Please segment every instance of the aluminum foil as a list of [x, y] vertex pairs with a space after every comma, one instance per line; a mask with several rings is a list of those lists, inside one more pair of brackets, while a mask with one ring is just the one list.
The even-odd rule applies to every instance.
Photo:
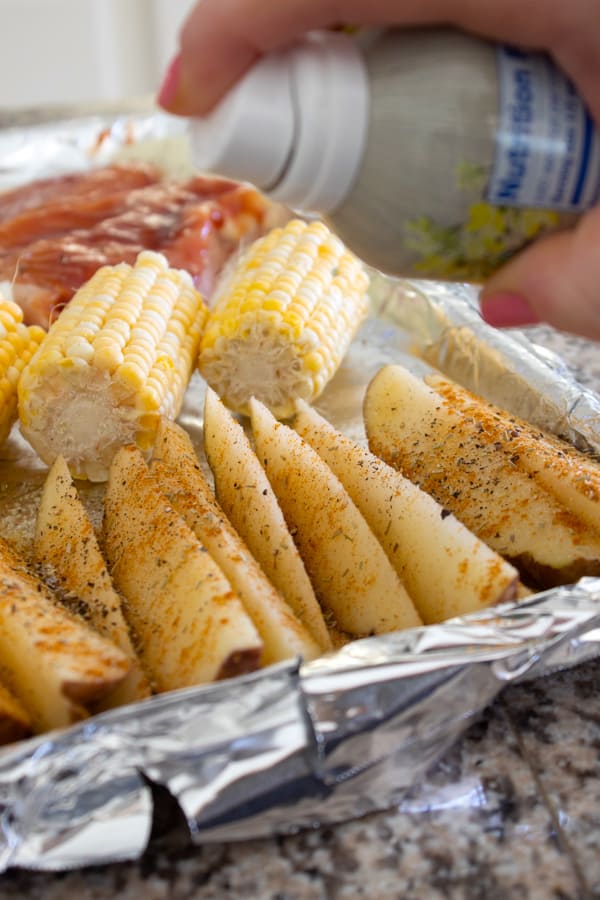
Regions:
[[600, 579], [585, 579], [578, 585], [547, 592], [516, 608], [509, 606], [440, 625], [354, 642], [335, 654], [306, 665], [280, 665], [251, 676], [212, 686], [171, 693], [99, 716], [67, 731], [20, 744], [0, 755], [1, 834], [0, 865], [56, 870], [133, 858], [143, 853], [153, 824], [150, 782], [166, 787], [181, 806], [195, 842], [245, 840], [340, 821], [395, 804], [507, 683], [550, 668], [569, 666], [598, 652], [600, 637]]
[[[169, 792], [181, 809], [196, 842], [243, 840], [337, 822], [397, 804], [507, 683], [575, 665], [600, 653], [600, 577], [539, 594], [518, 605], [509, 604], [439, 625], [358, 641], [307, 665], [298, 660], [218, 684], [170, 693], [98, 716], [69, 729], [19, 743], [0, 752], [0, 871], [13, 866], [58, 870], [140, 857], [151, 834], [157, 786]], [[396, 281], [374, 277], [374, 316], [360, 333], [340, 371], [318, 403], [320, 411], [345, 432], [363, 441], [361, 403], [366, 383], [382, 364], [400, 360], [418, 372], [431, 364], [514, 411], [589, 448], [600, 448], [600, 399], [577, 385], [561, 361], [537, 347], [491, 330], [478, 318], [473, 291], [467, 287]], [[177, 150], [169, 159], [184, 159], [181, 133], [163, 115], [103, 113], [65, 119], [56, 122], [50, 114], [30, 126], [21, 121], [0, 135], [0, 187], [53, 171], [84, 167], [133, 148], [134, 155], [159, 160], [161, 152]], [[0, 458], [0, 529], [27, 550], [45, 470], [15, 431]], [[200, 448], [203, 383], [194, 377], [180, 419]], [[88, 486], [83, 497], [93, 518], [100, 516], [102, 487]], [[38, 168], [35, 147], [47, 157]]]
[[172, 177], [187, 177], [193, 170], [189, 146], [185, 138], [185, 121], [157, 110], [149, 96], [117, 104], [103, 104], [92, 107], [50, 107], [0, 111], [0, 192], [39, 178], [73, 172], [86, 171], [92, 166], [105, 164], [114, 160], [136, 159], [160, 163]]
[[394, 322], [413, 336], [412, 350], [453, 379], [494, 403], [531, 423], [565, 438], [584, 450], [591, 450], [600, 456], [600, 401], [597, 395], [579, 384], [559, 357], [545, 348], [534, 344], [517, 331], [499, 331], [482, 321], [477, 304], [478, 289], [474, 286], [411, 280], [401, 282], [373, 273], [373, 293], [375, 306], [382, 316]]

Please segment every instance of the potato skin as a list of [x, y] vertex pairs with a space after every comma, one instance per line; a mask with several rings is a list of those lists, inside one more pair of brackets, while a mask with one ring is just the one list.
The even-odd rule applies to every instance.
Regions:
[[31, 718], [21, 703], [8, 690], [4, 685], [0, 682], [0, 745], [20, 740], [30, 735], [32, 730], [32, 723]]
[[159, 692], [215, 680], [225, 671], [246, 672], [256, 668], [262, 654], [262, 644], [255, 628], [222, 572], [182, 519], [169, 504], [136, 447], [128, 446], [118, 451], [111, 467], [105, 500], [104, 545], [114, 582], [126, 600], [125, 612], [139, 640], [141, 658]]
[[341, 481], [374, 532], [413, 600], [425, 624], [432, 624], [494, 604], [516, 599], [519, 577], [515, 569], [489, 548], [428, 495], [363, 447], [337, 431], [306, 404], [299, 404], [299, 411], [294, 421], [294, 428], [319, 454]]
[[131, 663], [119, 649], [84, 625], [56, 601], [43, 583], [29, 571], [25, 562], [0, 538], [0, 672], [2, 679], [30, 716], [33, 730], [38, 732], [69, 725], [89, 715], [89, 706], [100, 701], [120, 684], [129, 672]]
[[399, 470], [431, 495], [493, 549], [520, 570], [523, 581], [531, 587], [544, 588], [570, 582], [581, 574], [600, 575], [600, 535], [531, 476], [519, 468], [518, 462], [503, 453], [494, 436], [486, 431], [485, 420], [474, 414], [466, 415], [421, 380], [400, 366], [390, 365], [380, 370], [368, 387], [364, 403], [365, 426], [371, 452]]
[[338, 479], [313, 449], [290, 428], [276, 421], [265, 406], [253, 400], [251, 404], [251, 419], [257, 454], [263, 464], [321, 603], [332, 612], [339, 628], [353, 635], [373, 634], [419, 626], [422, 622], [411, 600], [379, 543]]
[[426, 378], [426, 383], [455, 408], [477, 420], [494, 441], [494, 446], [508, 457], [518, 468], [531, 476], [568, 509], [587, 523], [590, 527], [600, 534], [600, 463], [554, 435], [534, 428], [523, 420], [499, 408], [437, 373]]
[[148, 679], [140, 666], [121, 607], [121, 600], [113, 586], [92, 525], [81, 501], [64, 459], [59, 455], [51, 468], [46, 479], [38, 511], [34, 544], [34, 557], [46, 576], [50, 577], [66, 594], [77, 598], [78, 604], [85, 609], [85, 620], [101, 635], [121, 649], [131, 662], [130, 671], [122, 683], [102, 701], [100, 708], [105, 709], [144, 699], [151, 693]]
[[243, 540], [263, 571], [324, 652], [332, 649], [332, 641], [312, 585], [269, 481], [243, 429], [213, 391], [209, 387], [206, 394], [204, 425], [204, 438], [205, 452], [214, 477], [216, 498], [232, 526]]
[[218, 505], [201, 471], [190, 439], [180, 427], [164, 420], [159, 427], [151, 469], [166, 496], [222, 570], [256, 627], [264, 646], [263, 665], [297, 657], [309, 660], [320, 655], [320, 647], [266, 577], [255, 560]]

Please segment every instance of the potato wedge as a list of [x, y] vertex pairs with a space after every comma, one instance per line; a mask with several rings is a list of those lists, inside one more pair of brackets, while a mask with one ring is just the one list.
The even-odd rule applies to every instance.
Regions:
[[142, 699], [151, 695], [149, 682], [142, 670], [131, 640], [128, 627], [122, 612], [121, 601], [113, 586], [92, 525], [77, 492], [64, 458], [59, 455], [51, 468], [45, 482], [38, 511], [34, 543], [34, 558], [42, 567], [43, 571], [54, 579], [61, 590], [74, 597], [83, 616], [98, 633], [114, 643], [131, 661], [130, 672], [119, 686], [104, 700], [103, 707], [108, 708]]
[[589, 526], [600, 533], [600, 463], [554, 435], [535, 429], [524, 421], [482, 399], [471, 392], [436, 373], [426, 378], [425, 382], [457, 409], [483, 426], [487, 435], [494, 440], [494, 446], [510, 457], [512, 463], [532, 476], [570, 510], [587, 522]]
[[483, 424], [453, 408], [449, 402], [401, 366], [391, 365], [382, 369], [371, 382], [366, 393], [364, 405], [365, 424], [371, 451], [422, 487], [491, 547], [519, 568], [526, 583], [541, 587], [571, 582], [584, 575], [600, 575], [600, 535], [568, 509], [496, 447], [494, 438], [486, 433]]
[[255, 399], [250, 401], [252, 427], [258, 456], [262, 461], [287, 523], [293, 534], [322, 606], [331, 610], [340, 628], [354, 635], [372, 634], [412, 627], [423, 624], [411, 600], [377, 539], [337, 478], [315, 451], [290, 428], [276, 421], [269, 411]]
[[0, 746], [30, 736], [32, 729], [31, 718], [23, 706], [4, 684], [0, 683]]
[[164, 419], [159, 426], [150, 469], [172, 506], [182, 517], [219, 566], [235, 591], [255, 625], [264, 645], [262, 662], [266, 665], [296, 656], [309, 660], [321, 655], [323, 648], [311, 636], [267, 578], [219, 506], [201, 470], [190, 437], [177, 425]]
[[89, 715], [84, 706], [98, 702], [115, 688], [126, 676], [130, 668], [130, 661], [120, 650], [73, 617], [55, 600], [42, 582], [29, 573], [24, 562], [4, 541], [0, 539], [0, 676], [28, 712], [35, 732], [66, 726]]
[[515, 599], [518, 585], [518, 572], [425, 493], [398, 472], [355, 442], [338, 432], [313, 409], [300, 401], [293, 426], [302, 438], [310, 444], [339, 479], [385, 550], [425, 624], [440, 622], [496, 603]]
[[292, 538], [270, 483], [242, 428], [212, 390], [207, 388], [204, 418], [204, 441], [206, 455], [214, 477], [217, 500], [227, 517], [273, 585], [277, 588], [297, 617], [324, 650], [331, 650], [332, 644], [323, 615], [304, 565]]
[[253, 670], [258, 667], [262, 652], [262, 643], [256, 629], [219, 567], [166, 499], [138, 449], [128, 445], [119, 450], [112, 463], [105, 497], [104, 546], [114, 583], [125, 599], [124, 612], [138, 639], [142, 661], [158, 691], [171, 690]]

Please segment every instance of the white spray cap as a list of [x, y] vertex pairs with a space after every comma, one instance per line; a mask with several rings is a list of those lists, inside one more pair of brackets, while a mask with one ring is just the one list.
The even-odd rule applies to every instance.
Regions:
[[286, 51], [270, 55], [259, 61], [208, 116], [193, 121], [190, 126], [193, 162], [199, 169], [252, 183], [276, 200], [303, 211], [331, 212], [341, 204], [351, 188], [362, 160], [368, 127], [369, 93], [366, 67], [359, 48], [348, 36], [328, 32], [311, 34], [305, 40]]

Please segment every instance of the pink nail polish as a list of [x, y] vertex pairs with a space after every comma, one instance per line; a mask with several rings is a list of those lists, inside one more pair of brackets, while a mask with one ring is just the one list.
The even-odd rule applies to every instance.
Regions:
[[525, 298], [519, 295], [507, 293], [494, 293], [483, 296], [480, 302], [480, 307], [483, 318], [489, 324], [495, 327], [516, 327], [539, 323], [540, 320]]
[[163, 108], [168, 109], [174, 100], [177, 94], [180, 80], [181, 60], [179, 55], [176, 55], [169, 65], [158, 93], [158, 102]]

